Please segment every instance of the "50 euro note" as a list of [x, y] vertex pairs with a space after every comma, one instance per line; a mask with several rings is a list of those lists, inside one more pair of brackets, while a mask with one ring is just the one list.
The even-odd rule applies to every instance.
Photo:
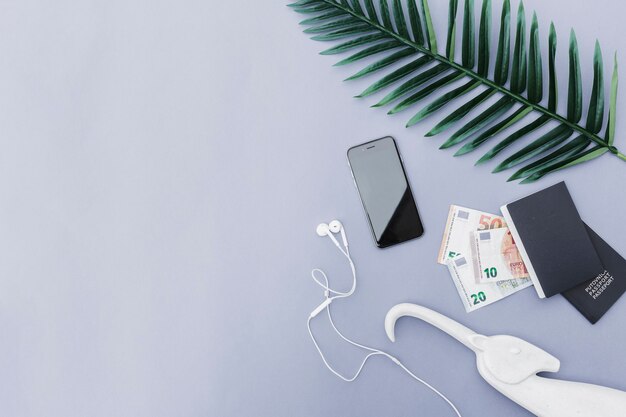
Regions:
[[474, 276], [474, 269], [469, 258], [464, 255], [459, 255], [447, 261], [447, 265], [457, 290], [467, 313], [471, 312], [500, 300], [516, 292], [533, 285], [529, 278], [521, 279], [516, 279], [487, 283], [477, 283]]
[[447, 260], [453, 258], [458, 255], [465, 255], [470, 256], [470, 232], [481, 230], [487, 230], [501, 228], [506, 226], [505, 220], [500, 216], [471, 209], [455, 205], [451, 205], [449, 211], [443, 237], [438, 256], [438, 263], [445, 265]]
[[495, 282], [505, 280], [529, 278], [528, 271], [522, 259], [517, 246], [509, 229], [505, 227], [499, 229], [470, 232], [471, 252], [475, 279], [477, 283], [484, 283]]

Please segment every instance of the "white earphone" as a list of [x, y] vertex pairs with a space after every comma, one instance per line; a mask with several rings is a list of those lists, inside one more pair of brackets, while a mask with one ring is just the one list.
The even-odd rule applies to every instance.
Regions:
[[[351, 382], [357, 379], [369, 358], [373, 356], [383, 356], [388, 358], [402, 369], [414, 379], [424, 385], [435, 393], [445, 401], [454, 411], [458, 417], [462, 417], [453, 403], [444, 395], [432, 386], [415, 375], [407, 368], [395, 357], [383, 351], [357, 343], [351, 340], [338, 330], [332, 318], [331, 311], [331, 304], [334, 300], [351, 296], [356, 291], [356, 271], [354, 263], [350, 255], [346, 233], [343, 226], [339, 220], [333, 220], [329, 224], [323, 223], [319, 224], [316, 229], [317, 234], [321, 237], [328, 236], [347, 259], [350, 265], [353, 277], [351, 288], [347, 291], [339, 291], [331, 289], [327, 275], [320, 269], [313, 269], [311, 273], [313, 279], [319, 286], [323, 288], [325, 297], [324, 301], [311, 312], [307, 320], [307, 326], [309, 334], [325, 366], [334, 374], [341, 379], [347, 382]], [[356, 372], [352, 377], [345, 377], [334, 369], [328, 362], [312, 332], [311, 327], [311, 320], [325, 310], [326, 310], [329, 321], [334, 331], [344, 340], [352, 345], [368, 352]], [[337, 233], [341, 234], [343, 247], [335, 237]], [[325, 281], [323, 282], [319, 279], [318, 275]]]
[[317, 234], [321, 237], [328, 236], [331, 238], [335, 245], [339, 247], [340, 250], [342, 250], [338, 242], [332, 234], [340, 233], [342, 238], [342, 242], [347, 251], [348, 245], [347, 238], [343, 226], [339, 220], [332, 220], [329, 224], [323, 223], [319, 224], [316, 229]]

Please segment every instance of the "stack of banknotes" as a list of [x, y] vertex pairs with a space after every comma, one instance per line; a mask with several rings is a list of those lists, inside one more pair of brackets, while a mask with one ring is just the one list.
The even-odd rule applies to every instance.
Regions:
[[438, 258], [439, 263], [447, 266], [467, 313], [497, 301], [532, 285], [526, 268], [504, 219], [500, 216], [458, 206], [451, 205]]

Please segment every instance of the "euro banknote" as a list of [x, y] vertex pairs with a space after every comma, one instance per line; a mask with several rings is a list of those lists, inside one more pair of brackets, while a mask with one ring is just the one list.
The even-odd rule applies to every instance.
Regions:
[[474, 270], [471, 260], [465, 255], [459, 255], [447, 260], [447, 265], [466, 312], [471, 312], [500, 300], [516, 292], [533, 285], [529, 278], [523, 279], [517, 279], [487, 283], [477, 283], [474, 276]]
[[438, 256], [438, 263], [445, 265], [447, 260], [453, 258], [458, 255], [465, 255], [470, 256], [470, 232], [480, 230], [487, 230], [501, 228], [506, 226], [504, 219], [500, 216], [471, 209], [455, 205], [451, 205], [449, 211], [443, 237]]
[[484, 283], [515, 279], [529, 278], [528, 272], [509, 229], [507, 227], [498, 229], [470, 232], [471, 254], [475, 278], [478, 283]]
[[496, 230], [506, 226], [505, 220], [501, 216], [451, 204], [438, 257], [438, 262], [447, 265], [456, 288], [467, 312], [473, 311], [497, 301], [532, 285], [532, 281], [526, 278], [495, 282], [480, 283], [476, 277], [473, 266], [470, 236], [471, 232], [487, 230]]

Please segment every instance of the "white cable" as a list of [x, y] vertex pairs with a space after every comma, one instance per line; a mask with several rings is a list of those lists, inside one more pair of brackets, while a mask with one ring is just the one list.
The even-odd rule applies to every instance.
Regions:
[[[347, 291], [338, 291], [330, 288], [329, 280], [326, 274], [320, 269], [313, 269], [311, 273], [313, 279], [320, 287], [324, 289], [325, 299], [323, 303], [310, 314], [307, 320], [307, 328], [312, 341], [322, 360], [325, 365], [334, 375], [347, 382], [351, 382], [357, 379], [369, 359], [375, 356], [383, 356], [388, 358], [406, 372], [412, 378], [425, 386], [445, 401], [453, 410], [457, 417], [462, 417], [455, 405], [442, 393], [425, 381], [417, 376], [395, 357], [383, 351], [354, 342], [343, 334], [336, 326], [332, 318], [330, 304], [336, 299], [345, 298], [350, 296], [356, 291], [356, 269], [353, 261], [351, 258], [347, 244], [344, 251], [332, 234], [328, 234], [339, 249], [349, 262], [353, 276], [351, 288]], [[328, 362], [312, 332], [311, 325], [311, 320], [324, 309], [327, 311], [327, 315], [330, 323], [334, 331], [345, 341], [354, 346], [369, 352], [362, 361], [355, 374], [351, 377], [346, 377], [335, 370]], [[324, 278], [324, 283], [319, 280], [316, 274], [320, 274]], [[332, 298], [329, 294], [335, 294]]]

